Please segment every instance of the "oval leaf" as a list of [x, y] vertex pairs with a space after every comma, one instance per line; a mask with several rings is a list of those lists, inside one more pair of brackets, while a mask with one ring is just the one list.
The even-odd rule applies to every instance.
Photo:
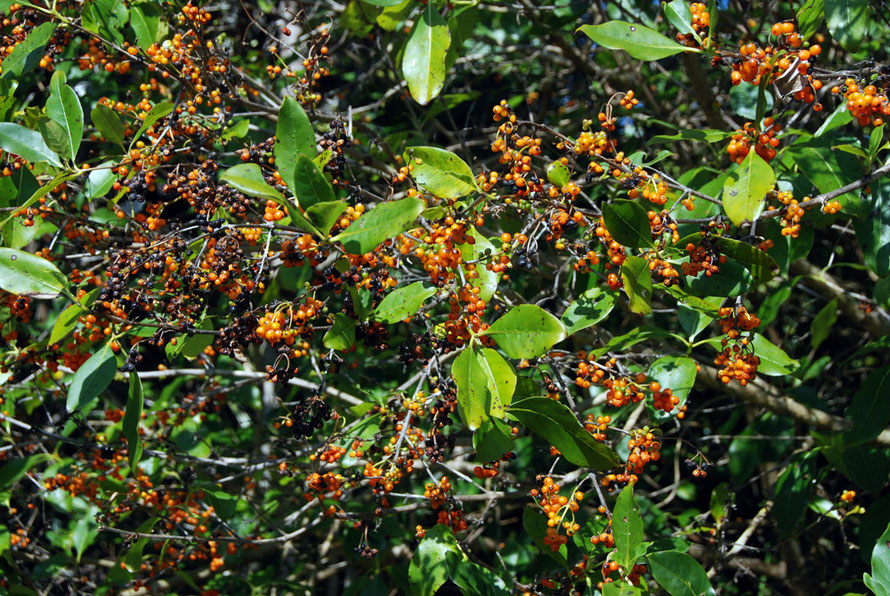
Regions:
[[93, 124], [101, 135], [109, 141], [118, 145], [123, 148], [125, 129], [118, 116], [113, 110], [102, 104], [97, 104], [95, 108], [91, 111], [91, 119]]
[[703, 594], [714, 594], [706, 573], [700, 564], [690, 555], [675, 551], [663, 551], [647, 555], [647, 558], [652, 575], [656, 582], [672, 596], [699, 596]]
[[436, 288], [429, 286], [425, 286], [423, 282], [418, 281], [389, 293], [380, 303], [371, 315], [372, 320], [388, 323], [396, 323], [412, 316], [421, 308], [425, 300], [436, 293]]
[[583, 25], [578, 29], [596, 43], [606, 48], [625, 51], [633, 57], [640, 60], [649, 61], [656, 60], [683, 52], [690, 51], [698, 52], [698, 49], [686, 47], [647, 27], [618, 20], [614, 20], [598, 25]]
[[619, 200], [603, 206], [603, 215], [605, 226], [615, 241], [627, 247], [639, 248], [652, 246], [651, 231], [646, 210], [638, 204], [629, 200]]
[[30, 162], [35, 163], [45, 162], [57, 167], [62, 166], [59, 156], [48, 147], [39, 132], [24, 127], [10, 122], [0, 122], [0, 148], [9, 153], [17, 155]]
[[652, 312], [651, 302], [653, 289], [651, 275], [647, 260], [641, 257], [633, 256], [627, 256], [621, 267], [621, 276], [624, 286], [624, 290], [628, 297], [630, 310], [635, 313], [644, 315]]
[[779, 271], [779, 266], [773, 258], [763, 251], [745, 242], [722, 237], [716, 237], [715, 241], [722, 253], [742, 264], [747, 268], [756, 283], [764, 283], [772, 280]]
[[622, 491], [618, 498], [612, 514], [612, 525], [616, 555], [616, 561], [626, 570], [630, 570], [636, 561], [645, 551], [643, 544], [643, 523], [639, 507], [636, 503], [633, 496], [633, 484], [628, 484]]
[[126, 407], [122, 422], [122, 432], [127, 441], [129, 467], [132, 473], [142, 454], [142, 444], [141, 437], [138, 431], [138, 425], [142, 415], [144, 396], [144, 392], [141, 380], [133, 371], [130, 375], [130, 385]]
[[484, 348], [477, 354], [477, 360], [486, 380], [491, 398], [488, 415], [498, 418], [503, 418], [506, 411], [505, 409], [511, 402], [517, 385], [517, 377], [510, 364], [496, 351], [489, 348]]
[[566, 338], [566, 330], [562, 323], [551, 314], [536, 305], [527, 304], [514, 307], [494, 323], [484, 334], [494, 338], [502, 349], [512, 358], [532, 358], [544, 355], [553, 345]]
[[345, 351], [351, 348], [355, 343], [355, 331], [358, 321], [350, 318], [341, 313], [336, 313], [331, 327], [325, 334], [323, 338], [323, 345], [327, 348], [341, 351]]
[[824, 15], [829, 31], [842, 47], [849, 52], [855, 52], [868, 34], [869, 28], [869, 0], [824, 0]]
[[56, 71], [52, 78], [50, 86], [50, 95], [46, 104], [46, 114], [54, 121], [64, 129], [67, 152], [65, 156], [74, 162], [83, 137], [84, 115], [79, 99], [73, 89], [65, 83], [65, 74], [61, 71]]
[[765, 195], [774, 186], [776, 179], [773, 170], [756, 152], [751, 151], [735, 171], [729, 174], [723, 189], [723, 204], [726, 214], [734, 224], [739, 225], [745, 221], [753, 221], [763, 209]]
[[410, 225], [422, 212], [425, 206], [422, 200], [415, 198], [408, 198], [402, 200], [381, 204], [365, 214], [352, 224], [343, 232], [332, 239], [341, 242], [348, 252], [354, 254], [364, 254], [371, 251], [387, 239], [393, 238], [407, 229]]
[[117, 369], [115, 357], [108, 343], [107, 343], [78, 368], [69, 387], [66, 406], [68, 412], [72, 412], [85, 406], [107, 388], [113, 379]]
[[576, 465], [597, 470], [608, 470], [619, 464], [619, 458], [611, 449], [595, 440], [591, 434], [583, 428], [571, 410], [558, 401], [545, 397], [530, 397], [513, 403], [507, 411], [524, 425], [558, 449], [566, 460]]
[[434, 147], [414, 147], [407, 150], [405, 154], [405, 162], [413, 165], [412, 176], [421, 187], [438, 197], [448, 199], [455, 199], [460, 198], [478, 189], [475, 182], [472, 171], [468, 165], [454, 153], [446, 150]]
[[226, 182], [231, 186], [249, 196], [260, 198], [273, 200], [277, 202], [284, 199], [283, 195], [265, 181], [260, 166], [253, 163], [242, 163], [227, 169], [219, 177], [220, 181]]
[[438, 95], [444, 85], [446, 67], [445, 60], [451, 41], [451, 35], [447, 24], [432, 3], [428, 3], [416, 23], [405, 46], [402, 62], [402, 74], [408, 85], [412, 97], [421, 105], [425, 105]]
[[614, 295], [599, 288], [595, 287], [588, 290], [575, 301], [571, 303], [561, 317], [561, 321], [566, 327], [567, 335], [571, 335], [576, 332], [595, 325], [607, 317], [614, 305]]
[[65, 276], [50, 262], [45, 259], [20, 250], [8, 248], [0, 248], [0, 288], [13, 294], [38, 298], [54, 298], [67, 288], [67, 281]]
[[463, 350], [453, 362], [451, 372], [457, 388], [457, 399], [461, 415], [465, 423], [470, 430], [476, 430], [488, 417], [490, 397], [483, 371], [472, 348], [468, 348]]
[[298, 156], [303, 155], [310, 158], [315, 157], [316, 149], [315, 132], [308, 117], [303, 109], [296, 100], [290, 97], [286, 97], [283, 102], [278, 114], [274, 152], [275, 164], [285, 183], [295, 194], [299, 195], [294, 187]]
[[298, 204], [305, 210], [316, 204], [324, 202], [333, 203], [336, 199], [331, 183], [327, 180], [319, 167], [308, 156], [300, 154], [297, 158], [293, 182], [289, 186], [296, 196]]

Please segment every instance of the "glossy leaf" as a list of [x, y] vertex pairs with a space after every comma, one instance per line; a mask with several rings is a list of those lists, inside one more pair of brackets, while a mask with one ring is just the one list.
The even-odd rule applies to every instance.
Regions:
[[488, 412], [491, 398], [483, 371], [478, 362], [476, 354], [472, 348], [465, 348], [457, 357], [452, 364], [452, 375], [457, 388], [457, 399], [461, 415], [465, 423], [470, 430], [476, 430], [488, 417]]
[[689, 281], [689, 288], [695, 294], [702, 296], [713, 296], [736, 297], [747, 291], [754, 283], [754, 278], [744, 266], [730, 258], [726, 263], [722, 264], [719, 271], [709, 276], [701, 275]]
[[[673, 394], [679, 401], [672, 413], [676, 413], [677, 409], [684, 405], [695, 382], [697, 371], [696, 362], [688, 356], [668, 355], [657, 359], [650, 366], [648, 373], [648, 382], [657, 381], [661, 386], [662, 390], [670, 388]], [[652, 410], [660, 420], [671, 416], [662, 410]]]
[[869, 0], [824, 0], [824, 9], [827, 26], [833, 38], [848, 52], [855, 52], [869, 33]]
[[748, 243], [728, 238], [718, 237], [715, 241], [721, 252], [727, 256], [742, 264], [748, 269], [756, 283], [764, 283], [772, 280], [779, 271], [779, 266], [769, 254]]
[[50, 85], [50, 95], [46, 105], [46, 114], [64, 129], [65, 135], [67, 152], [65, 156], [74, 162], [83, 137], [84, 121], [84, 114], [79, 99], [74, 91], [67, 83], [63, 71], [56, 71], [53, 75]]
[[687, 47], [647, 27], [618, 20], [614, 20], [598, 25], [583, 25], [578, 29], [599, 45], [614, 50], [624, 50], [634, 58], [646, 61], [656, 60], [680, 53], [690, 51], [697, 52], [701, 50]]
[[56, 25], [52, 22], [46, 22], [33, 28], [22, 42], [15, 45], [11, 53], [3, 59], [1, 70], [3, 78], [10, 79], [18, 79], [38, 66], [41, 58], [45, 54], [45, 49], [55, 30]]
[[626, 257], [625, 261], [621, 267], [621, 274], [624, 290], [629, 300], [629, 307], [632, 312], [645, 315], [652, 312], [651, 302], [653, 289], [651, 275], [647, 259], [631, 255]]
[[514, 402], [507, 411], [525, 426], [557, 448], [565, 459], [576, 465], [597, 470], [607, 470], [619, 464], [618, 456], [609, 448], [595, 440], [591, 434], [581, 426], [573, 412], [560, 402], [546, 397], [530, 397]]
[[844, 442], [851, 445], [865, 443], [878, 436], [884, 429], [890, 421], [890, 401], [887, 397], [890, 386], [890, 367], [886, 366], [872, 371], [854, 396], [851, 404], [846, 412], [846, 417], [853, 421], [853, 428], [844, 435]]
[[417, 313], [427, 299], [436, 293], [436, 288], [419, 281], [390, 292], [380, 303], [371, 315], [371, 319], [385, 323], [396, 323], [413, 316]]
[[417, 20], [405, 46], [402, 62], [402, 74], [415, 101], [422, 105], [426, 105], [439, 94], [444, 85], [446, 70], [445, 60], [451, 41], [451, 35], [447, 23], [440, 15], [434, 4], [428, 3]]
[[544, 543], [548, 526], [546, 517], [537, 510], [530, 506], [526, 506], [523, 511], [522, 522], [524, 531], [534, 542], [539, 549], [550, 557], [560, 566], [565, 567], [567, 564], [567, 548], [565, 544], [561, 544], [558, 550], [554, 551], [551, 546]]
[[326, 237], [329, 233], [331, 228], [336, 224], [343, 212], [347, 210], [349, 204], [344, 201], [336, 200], [335, 201], [321, 202], [315, 204], [306, 209], [306, 216], [311, 223]]
[[566, 328], [566, 334], [571, 335], [579, 331], [595, 325], [605, 319], [613, 309], [615, 299], [614, 294], [597, 287], [588, 290], [568, 306], [560, 319]]
[[136, 143], [145, 131], [146, 131], [153, 125], [173, 112], [175, 107], [174, 102], [160, 102], [151, 108], [146, 114], [140, 127], [132, 138], [131, 146]]
[[649, 247], [653, 245], [648, 217], [645, 209], [634, 201], [626, 200], [618, 200], [603, 206], [603, 215], [605, 226], [614, 240], [625, 246], [636, 248]]
[[[298, 102], [291, 97], [286, 97], [279, 110], [274, 149], [275, 165], [286, 185], [299, 197], [295, 184], [298, 157], [302, 155], [312, 159], [316, 154], [316, 146], [315, 133], [311, 123], [305, 112]], [[308, 205], [301, 204], [304, 208]]]
[[76, 328], [80, 316], [84, 315], [97, 297], [100, 289], [96, 288], [73, 303], [63, 310], [56, 319], [48, 341], [48, 345], [56, 344], [64, 339]]
[[837, 319], [838, 299], [834, 298], [819, 311], [813, 319], [811, 326], [811, 333], [810, 342], [813, 349], [817, 349], [825, 339], [829, 336], [834, 325]]
[[127, 441], [129, 467], [132, 475], [136, 465], [140, 461], [143, 449], [141, 437], [138, 431], [138, 426], [143, 410], [144, 392], [143, 385], [135, 371], [130, 373], [130, 380], [128, 396], [125, 412], [122, 421], [122, 432]]
[[49, 454], [40, 453], [26, 457], [7, 460], [0, 467], [0, 490], [5, 490], [13, 485], [27, 473], [33, 467], [49, 458]]
[[877, 182], [872, 187], [872, 191], [869, 201], [869, 211], [866, 217], [861, 219], [855, 223], [856, 237], [863, 254], [863, 261], [877, 276], [884, 277], [890, 274], [890, 185]]
[[[495, 246], [472, 226], [467, 232], [467, 236], [471, 236], [474, 240], [473, 245], [468, 242], [460, 245], [461, 254], [464, 263], [471, 262], [475, 263], [476, 278], [466, 280], [470, 287], [480, 287], [479, 299], [488, 302], [497, 290], [501, 274], [490, 270], [485, 266], [496, 252]], [[460, 265], [465, 274], [469, 271], [466, 265]]]
[[663, 551], [647, 555], [647, 561], [654, 580], [672, 596], [694, 596], [709, 595], [714, 593], [707, 575], [699, 562], [688, 554], [675, 551]]
[[129, 23], [136, 36], [136, 41], [139, 48], [146, 50], [154, 43], [160, 41], [160, 35], [163, 29], [160, 17], [160, 12], [157, 6], [150, 2], [140, 2], [131, 4], [129, 12], [130, 18]]
[[753, 221], [763, 209], [765, 196], [775, 183], [775, 175], [771, 167], [754, 151], [750, 151], [747, 156], [737, 169], [730, 173], [723, 189], [723, 204], [726, 214], [734, 224], [739, 225], [745, 221]]
[[543, 355], [554, 345], [566, 337], [566, 330], [560, 321], [537, 305], [526, 304], [514, 307], [492, 325], [484, 334], [494, 338], [500, 347], [512, 358], [533, 358]]
[[867, 573], [863, 573], [863, 580], [866, 586], [878, 596], [890, 594], [890, 524], [878, 539], [871, 553], [871, 574]]
[[612, 530], [615, 547], [615, 560], [626, 570], [630, 570], [636, 561], [645, 551], [643, 544], [643, 523], [639, 507], [636, 503], [633, 494], [633, 484], [628, 484], [620, 493], [612, 513]]
[[692, 25], [692, 14], [689, 6], [685, 0], [673, 0], [669, 2], [662, 2], [662, 9], [667, 19], [680, 33], [687, 34], [698, 35]]
[[793, 373], [800, 366], [798, 361], [792, 358], [783, 350], [765, 338], [762, 334], [757, 333], [751, 343], [756, 355], [761, 359], [761, 363], [758, 369], [758, 373], [769, 376], [784, 376]]
[[323, 338], [323, 345], [327, 348], [342, 351], [349, 350], [355, 343], [355, 331], [358, 321], [350, 318], [341, 313], [336, 313], [331, 327], [325, 334]]
[[503, 422], [496, 419], [490, 419], [483, 422], [473, 435], [473, 445], [476, 452], [476, 461], [483, 463], [492, 462], [499, 459], [513, 448], [513, 442], [510, 431], [510, 427]]
[[491, 417], [503, 418], [507, 407], [512, 401], [517, 382], [517, 377], [510, 364], [497, 352], [489, 348], [483, 348], [477, 354], [477, 360], [486, 382], [490, 397], [490, 403], [488, 413]]
[[333, 240], [341, 242], [346, 250], [352, 254], [365, 254], [371, 251], [388, 238], [393, 238], [407, 229], [422, 212], [425, 206], [422, 200], [415, 198], [408, 198], [381, 204], [367, 212], [354, 222], [343, 232], [334, 237]]
[[67, 279], [53, 264], [45, 259], [20, 250], [8, 248], [0, 248], [0, 288], [13, 294], [35, 298], [54, 298], [67, 287]]
[[568, 167], [559, 161], [555, 161], [548, 165], [546, 169], [546, 175], [549, 182], [555, 186], [562, 187], [566, 185], [571, 179], [570, 171]]
[[66, 406], [68, 412], [73, 412], [85, 406], [109, 386], [115, 375], [117, 368], [115, 356], [111, 349], [110, 341], [97, 350], [87, 361], [83, 363], [74, 375], [68, 390]]
[[455, 199], [460, 198], [478, 189], [471, 169], [462, 159], [452, 152], [434, 147], [412, 147], [405, 152], [405, 163], [413, 165], [412, 176], [418, 185], [438, 197], [449, 199]]
[[[835, 190], [862, 177], [864, 173], [859, 161], [856, 157], [844, 152], [831, 150], [824, 145], [793, 146], [788, 149], [791, 158], [803, 174], [823, 193]], [[857, 192], [850, 193], [846, 193], [838, 198], [844, 208], [843, 212], [861, 212], [865, 207]]]
[[806, 0], [804, 4], [799, 9], [797, 15], [800, 35], [803, 40], [807, 40], [815, 34], [821, 26], [825, 16], [824, 7], [824, 0]]
[[283, 201], [283, 195], [265, 181], [260, 166], [253, 163], [243, 163], [229, 168], [222, 173], [219, 178], [221, 182], [226, 182], [234, 188], [249, 196], [277, 201]]
[[297, 157], [296, 168], [292, 189], [300, 206], [305, 210], [316, 204], [324, 202], [334, 202], [336, 198], [331, 183], [327, 180], [322, 172], [310, 158], [302, 154]]
[[122, 148], [124, 147], [124, 137], [125, 129], [118, 116], [117, 113], [103, 104], [97, 104], [91, 113], [91, 119], [93, 124], [102, 136], [111, 142], [118, 145]]
[[62, 166], [59, 156], [48, 147], [39, 132], [24, 127], [20, 125], [8, 122], [0, 122], [0, 147], [5, 151], [19, 156], [32, 163], [40, 163], [44, 162], [57, 167]]

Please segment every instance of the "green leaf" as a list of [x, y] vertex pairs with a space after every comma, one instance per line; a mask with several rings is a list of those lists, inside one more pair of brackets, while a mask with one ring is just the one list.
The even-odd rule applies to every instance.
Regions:
[[603, 206], [603, 215], [605, 226], [614, 240], [627, 247], [640, 248], [653, 246], [649, 221], [646, 210], [638, 204], [629, 200], [618, 200]]
[[[789, 148], [789, 156], [807, 178], [823, 193], [830, 192], [858, 179], [865, 175], [858, 159], [846, 153], [837, 151], [832, 151], [823, 143], [819, 145], [801, 146], [793, 146]], [[857, 192], [843, 194], [838, 199], [844, 208], [844, 212], [858, 212], [861, 216], [864, 206]], [[848, 205], [853, 208], [847, 210]]]
[[578, 466], [587, 467], [597, 470], [608, 470], [619, 464], [618, 456], [608, 447], [594, 439], [590, 432], [583, 428], [571, 410], [558, 401], [545, 397], [529, 397], [513, 403], [508, 410], [509, 414], [519, 420], [522, 424], [557, 448], [565, 459]]
[[24, 458], [20, 458], [9, 460], [0, 467], [0, 490], [4, 490], [10, 488], [20, 479], [33, 467], [49, 458], [49, 454], [39, 453]]
[[582, 294], [578, 299], [571, 303], [563, 314], [561, 320], [566, 329], [566, 334], [571, 335], [579, 331], [595, 325], [605, 319], [613, 309], [615, 298], [613, 294], [598, 287], [593, 287]]
[[148, 130], [151, 126], [174, 111], [175, 105], [173, 102], [161, 102], [152, 107], [146, 114], [142, 124], [133, 137], [131, 141], [131, 146], [135, 144], [144, 132]]
[[473, 445], [476, 452], [476, 461], [486, 463], [498, 460], [505, 454], [513, 449], [513, 441], [511, 437], [510, 427], [500, 420], [490, 419], [483, 422], [473, 435]]
[[408, 198], [381, 204], [363, 215], [343, 232], [335, 236], [332, 240], [341, 242], [346, 250], [352, 254], [365, 254], [371, 251], [387, 239], [393, 238], [407, 229], [422, 212], [425, 206], [422, 200], [415, 198]]
[[490, 397], [489, 415], [498, 418], [503, 418], [506, 412], [505, 408], [511, 404], [517, 383], [517, 377], [510, 364], [497, 352], [489, 348], [483, 348], [477, 354], [477, 361], [486, 381]]
[[161, 13], [158, 6], [150, 2], [138, 2], [130, 5], [130, 18], [129, 23], [136, 36], [136, 45], [143, 50], [147, 50], [152, 44], [160, 41], [163, 30], [162, 24], [160, 18]]
[[78, 301], [73, 303], [60, 313], [56, 319], [48, 343], [50, 346], [59, 342], [64, 339], [73, 331], [77, 324], [80, 316], [84, 315], [97, 297], [100, 289], [96, 288], [84, 296]]
[[637, 559], [645, 553], [645, 548], [643, 544], [643, 523], [639, 507], [634, 500], [633, 491], [633, 484], [628, 484], [622, 491], [618, 498], [612, 513], [612, 526], [615, 548], [615, 559], [626, 571], [630, 571]]
[[772, 169], [755, 151], [750, 151], [744, 160], [737, 169], [730, 173], [723, 189], [723, 204], [726, 214], [734, 224], [739, 225], [745, 221], [753, 221], [763, 211], [765, 195], [775, 185], [776, 178]]
[[824, 0], [824, 6], [825, 18], [829, 31], [842, 47], [849, 52], [855, 52], [869, 33], [869, 0]]
[[53, 35], [56, 25], [51, 22], [46, 22], [33, 28], [24, 40], [15, 46], [11, 53], [3, 59], [1, 70], [3, 78], [7, 79], [18, 80], [37, 66], [45, 52], [45, 47]]
[[571, 179], [570, 170], [566, 165], [558, 161], [555, 161], [548, 165], [546, 169], [546, 175], [550, 183], [556, 186], [561, 187], [565, 186]]
[[886, 184], [875, 183], [872, 187], [872, 191], [869, 201], [869, 211], [868, 216], [859, 220], [855, 224], [856, 237], [863, 254], [863, 262], [876, 274], [880, 277], [886, 277], [890, 271], [890, 185]]
[[68, 158], [70, 155], [70, 148], [67, 133], [62, 125], [48, 118], [41, 118], [36, 125], [41, 136], [49, 149], [58, 155]]
[[447, 24], [433, 4], [428, 3], [417, 20], [405, 46], [402, 61], [402, 74], [415, 101], [422, 105], [426, 105], [439, 94], [444, 85], [446, 70], [445, 60], [451, 41], [451, 35]]
[[103, 197], [110, 191], [117, 180], [117, 176], [112, 168], [117, 163], [111, 159], [100, 164], [94, 169], [90, 173], [84, 188], [84, 195], [89, 199], [94, 199]]
[[691, 23], [692, 19], [692, 14], [690, 9], [685, 0], [673, 0], [669, 2], [662, 2], [662, 9], [667, 19], [680, 33], [687, 34], [691, 34], [697, 37], [697, 34]]
[[871, 560], [872, 575], [865, 573], [863, 575], [863, 580], [867, 587], [871, 590], [878, 596], [883, 596], [890, 593], [890, 524], [877, 541], [872, 551]]
[[514, 307], [492, 325], [484, 334], [494, 338], [502, 349], [512, 358], [533, 358], [543, 355], [554, 345], [566, 337], [566, 331], [562, 323], [551, 314], [537, 305], [525, 304]]
[[853, 421], [853, 428], [844, 434], [844, 443], [854, 445], [867, 442], [878, 436], [884, 429], [890, 421], [890, 401], [887, 397], [890, 386], [890, 366], [886, 366], [873, 371], [854, 395], [852, 402], [845, 414], [847, 418]]
[[[460, 245], [462, 259], [464, 263], [472, 261], [476, 264], [475, 271], [477, 276], [467, 282], [473, 288], [480, 287], [479, 299], [488, 302], [497, 290], [500, 278], [500, 274], [494, 271], [489, 270], [485, 265], [496, 252], [495, 246], [472, 226], [465, 235], [474, 239], [473, 245], [468, 242]], [[470, 270], [463, 263], [461, 267], [465, 274]]]
[[79, 367], [72, 379], [68, 392], [66, 407], [68, 412], [73, 412], [83, 407], [99, 395], [108, 387], [113, 379], [117, 369], [116, 359], [111, 349], [110, 342], [104, 345]]
[[761, 363], [758, 369], [757, 373], [769, 376], [784, 376], [792, 373], [800, 367], [799, 361], [793, 359], [783, 350], [765, 338], [762, 334], [757, 333], [751, 343], [755, 353], [761, 360]]
[[462, 159], [452, 152], [434, 147], [419, 146], [407, 149], [404, 155], [405, 163], [413, 165], [412, 176], [419, 186], [441, 198], [450, 199], [460, 198], [478, 189], [471, 169]]
[[362, 0], [366, 3], [375, 6], [387, 8], [388, 7], [394, 7], [400, 5], [404, 0]]
[[884, 130], [885, 125], [881, 124], [880, 126], [875, 127], [869, 137], [869, 146], [868, 159], [870, 163], [874, 161], [878, 153], [881, 149], [881, 144], [883, 140]]
[[750, 272], [756, 284], [770, 281], [779, 271], [779, 267], [775, 260], [765, 252], [745, 242], [723, 237], [716, 237], [715, 241], [721, 252], [727, 256], [743, 264]]
[[470, 430], [476, 430], [488, 417], [488, 413], [491, 398], [483, 371], [479, 363], [475, 351], [469, 346], [461, 352], [452, 364], [452, 375], [457, 388], [457, 400], [463, 420]]
[[60, 293], [67, 288], [67, 279], [53, 264], [45, 259], [20, 250], [8, 248], [0, 248], [0, 288], [13, 294], [35, 298], [53, 299]]
[[263, 176], [262, 171], [259, 165], [254, 163], [242, 163], [229, 168], [222, 173], [219, 177], [221, 182], [226, 182], [234, 188], [249, 196], [281, 202], [285, 199], [282, 194], [266, 182]]
[[53, 75], [50, 85], [50, 96], [46, 104], [46, 112], [49, 117], [63, 128], [66, 134], [67, 150], [66, 156], [74, 162], [83, 137], [84, 121], [84, 114], [79, 99], [73, 89], [65, 83], [66, 79], [64, 73], [58, 69]]
[[650, 339], [657, 339], [672, 338], [676, 339], [682, 343], [685, 343], [684, 338], [660, 328], [651, 326], [639, 326], [624, 334], [612, 338], [601, 347], [591, 351], [595, 358], [599, 358], [609, 352], [620, 351], [627, 349], [643, 341]]
[[326, 179], [320, 168], [306, 155], [300, 154], [297, 158], [293, 184], [292, 189], [297, 198], [298, 204], [305, 210], [316, 204], [324, 202], [330, 203], [335, 201], [336, 197], [330, 182]]
[[81, 20], [84, 28], [95, 33], [101, 33], [105, 38], [113, 41], [118, 44], [123, 44], [124, 37], [120, 29], [128, 20], [128, 10], [121, 0], [94, 0], [84, 4], [81, 14]]
[[651, 302], [653, 289], [650, 270], [646, 259], [632, 255], [626, 257], [625, 261], [621, 267], [621, 276], [624, 286], [624, 290], [628, 297], [630, 310], [635, 313], [644, 315], [652, 312]]
[[713, 489], [709, 502], [709, 509], [718, 527], [723, 523], [728, 514], [731, 496], [730, 493], [730, 485], [726, 482], [722, 482]]
[[[761, 87], [747, 84], [732, 87], [729, 92], [730, 104], [733, 112], [746, 119], [755, 120], [757, 116], [757, 109], [761, 94]], [[773, 105], [773, 101], [772, 94], [767, 94], [763, 94], [764, 109], [770, 109]]]
[[730, 132], [714, 129], [685, 129], [673, 135], [653, 135], [646, 144], [651, 144], [659, 142], [667, 142], [679, 140], [687, 140], [711, 143], [722, 141], [733, 134]]
[[[697, 368], [695, 361], [686, 356], [668, 355], [657, 359], [650, 366], [648, 373], [649, 381], [657, 381], [662, 389], [671, 388], [673, 395], [680, 400], [676, 408], [682, 407], [695, 383]], [[649, 412], [655, 413], [659, 422], [670, 416], [662, 410], [655, 411], [654, 409]]]
[[734, 260], [730, 259], [725, 263], [720, 265], [720, 270], [710, 276], [701, 275], [689, 281], [689, 288], [696, 294], [703, 296], [713, 296], [736, 297], [747, 291], [754, 282], [753, 277], [746, 268]]
[[824, 121], [814, 134], [814, 138], [818, 139], [831, 131], [846, 125], [853, 121], [853, 117], [846, 107], [845, 103], [840, 103], [834, 111]]
[[275, 165], [286, 185], [299, 197], [295, 184], [297, 171], [298, 156], [303, 155], [311, 159], [316, 156], [316, 146], [315, 133], [311, 123], [304, 110], [296, 100], [290, 97], [286, 97], [283, 102], [278, 114], [274, 151]]
[[813, 485], [812, 480], [814, 469], [812, 456], [818, 452], [810, 452], [800, 456], [792, 457], [790, 464], [780, 476], [776, 482], [773, 516], [775, 517], [777, 527], [783, 537], [789, 537], [803, 518]]
[[464, 557], [450, 528], [441, 524], [437, 524], [426, 532], [411, 560], [408, 573], [408, 577], [414, 593], [418, 596], [433, 596], [442, 585], [455, 573], [457, 568], [464, 563]]
[[237, 494], [232, 494], [222, 490], [204, 488], [204, 490], [208, 503], [213, 506], [214, 510], [224, 522], [230, 521], [236, 510], [239, 498]]
[[385, 323], [396, 323], [415, 315], [420, 309], [425, 301], [436, 293], [436, 288], [419, 281], [397, 289], [388, 294], [380, 303], [371, 315], [371, 319]]
[[344, 211], [349, 207], [345, 201], [339, 200], [324, 202], [317, 203], [306, 209], [306, 216], [311, 223], [321, 232], [323, 236], [327, 237], [331, 229], [337, 222]]
[[0, 122], [0, 148], [9, 153], [15, 154], [32, 163], [40, 163], [45, 162], [57, 167], [62, 167], [59, 156], [48, 147], [42, 137], [38, 132], [10, 122]]
[[817, 32], [823, 22], [825, 14], [824, 9], [824, 0], [807, 0], [804, 4], [798, 11], [797, 15], [800, 35], [805, 42]]
[[567, 548], [565, 544], [561, 544], [558, 550], [554, 551], [551, 546], [543, 542], [548, 527], [546, 517], [537, 510], [531, 506], [526, 506], [523, 512], [522, 522], [525, 533], [532, 538], [538, 548], [553, 559], [560, 567], [567, 567]]
[[653, 578], [663, 588], [672, 596], [697, 596], [714, 593], [706, 573], [700, 564], [690, 555], [675, 551], [663, 551], [647, 555], [647, 559]]
[[334, 314], [334, 321], [331, 327], [325, 334], [323, 338], [323, 345], [327, 348], [342, 351], [349, 350], [355, 343], [355, 331], [358, 321], [350, 318], [341, 313]]
[[122, 432], [127, 441], [129, 467], [132, 475], [138, 462], [141, 458], [143, 447], [141, 437], [138, 431], [138, 427], [143, 409], [144, 392], [142, 382], [134, 370], [130, 375], [129, 392], [125, 412], [122, 421]]
[[101, 135], [111, 142], [118, 145], [122, 148], [124, 147], [124, 140], [125, 128], [116, 112], [102, 104], [97, 104], [95, 108], [91, 111], [91, 119], [93, 124]]
[[810, 340], [812, 348], [815, 350], [829, 335], [833, 326], [837, 319], [838, 298], [834, 298], [819, 311], [813, 319], [811, 326], [811, 336]]
[[598, 25], [583, 25], [578, 29], [599, 45], [609, 49], [626, 51], [630, 56], [639, 60], [648, 61], [657, 60], [683, 52], [700, 52], [699, 49], [687, 47], [676, 42], [647, 27], [618, 20], [614, 20]]
[[[177, 351], [183, 356], [190, 359], [194, 358], [201, 354], [205, 349], [213, 343], [214, 335], [203, 333], [196, 333], [191, 335], [185, 334], [178, 344], [181, 348]], [[206, 330], [212, 330], [213, 326], [212, 321], [206, 317], [200, 320], [196, 327], [197, 329]]]

